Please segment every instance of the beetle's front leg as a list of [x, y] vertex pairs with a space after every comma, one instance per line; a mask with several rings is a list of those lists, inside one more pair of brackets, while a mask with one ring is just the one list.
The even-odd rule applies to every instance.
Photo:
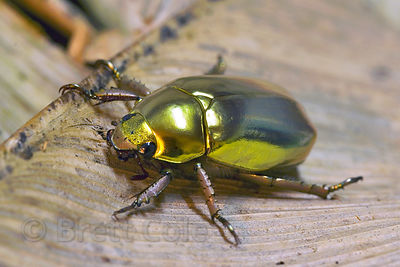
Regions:
[[136, 95], [133, 93], [129, 91], [117, 89], [111, 89], [103, 90], [99, 92], [96, 93], [92, 91], [93, 90], [88, 91], [82, 88], [80, 85], [76, 84], [66, 84], [59, 89], [60, 94], [65, 94], [66, 92], [71, 91], [79, 93], [79, 94], [91, 99], [98, 100], [100, 104], [101, 103], [115, 101], [136, 101], [141, 100], [141, 97]]
[[206, 199], [206, 203], [208, 207], [213, 221], [216, 219], [220, 221], [230, 232], [233, 236], [237, 245], [240, 244], [240, 240], [234, 229], [230, 223], [223, 217], [220, 214], [220, 210], [217, 206], [215, 202], [215, 194], [208, 176], [206, 172], [202, 167], [200, 163], [195, 164], [195, 170], [199, 181], [202, 187], [205, 199]]
[[149, 203], [151, 198], [155, 198], [167, 187], [170, 182], [172, 178], [172, 175], [170, 171], [164, 171], [162, 176], [155, 182], [148, 187], [140, 193], [135, 196], [135, 198], [134, 202], [130, 205], [114, 212], [111, 217], [115, 220], [118, 220], [117, 215], [135, 209], [140, 206], [144, 203], [148, 204]]
[[114, 101], [137, 101], [142, 99], [141, 97], [149, 95], [152, 91], [142, 83], [134, 79], [121, 74], [111, 61], [107, 60], [99, 60], [94, 64], [98, 67], [103, 66], [112, 72], [112, 76], [117, 86], [117, 88], [106, 89], [96, 93], [91, 90], [90, 91], [86, 90], [77, 84], [66, 84], [59, 89], [59, 93], [63, 94], [69, 91], [73, 91], [91, 99], [99, 100], [100, 103]]
[[107, 60], [97, 60], [95, 64], [98, 67], [103, 66], [105, 67], [112, 72], [113, 78], [118, 88], [119, 89], [125, 91], [130, 91], [140, 96], [146, 96], [150, 94], [151, 92], [152, 91], [148, 88], [142, 83], [134, 78], [129, 78], [129, 77], [125, 75], [121, 75], [117, 68], [114, 65], [111, 61]]

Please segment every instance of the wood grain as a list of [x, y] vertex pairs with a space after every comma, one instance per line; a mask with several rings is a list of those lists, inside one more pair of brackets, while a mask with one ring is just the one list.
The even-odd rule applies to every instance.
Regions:
[[[236, 228], [244, 244], [238, 247], [231, 246], [229, 232], [212, 224], [197, 181], [177, 177], [158, 199], [123, 221], [113, 222], [109, 214], [132, 201], [128, 198], [153, 181], [130, 181], [129, 177], [137, 171], [137, 165], [118, 161], [98, 132], [112, 128], [110, 123], [125, 114], [129, 107], [118, 102], [95, 106], [76, 95], [68, 94], [58, 98], [13, 135], [0, 148], [0, 262], [5, 265], [33, 264], [38, 265], [128, 265], [187, 265], [195, 263], [203, 265], [331, 265], [344, 264], [396, 266], [400, 261], [400, 208], [399, 163], [400, 157], [399, 70], [400, 57], [396, 52], [400, 44], [400, 35], [392, 29], [362, 1], [256, 1], [234, 0], [200, 4], [190, 15], [190, 23], [184, 27], [174, 21], [168, 26], [177, 28], [178, 37], [158, 44], [159, 32], [118, 55], [115, 59], [116, 64], [154, 89], [177, 77], [202, 73], [214, 62], [217, 53], [223, 53], [228, 63], [228, 74], [261, 78], [284, 86], [304, 105], [319, 134], [315, 148], [300, 169], [305, 181], [312, 183], [335, 183], [348, 176], [364, 175], [364, 181], [338, 193], [336, 198], [330, 201], [299, 193], [277, 191], [241, 180], [212, 177], [217, 197], [225, 215]], [[108, 74], [99, 70], [81, 83], [86, 88], [98, 88], [110, 83]], [[138, 55], [135, 64], [131, 64], [134, 55]]]
[[[65, 48], [53, 42], [46, 34], [39, 23], [34, 22], [22, 13], [13, 3], [0, 1], [0, 28], [2, 33], [0, 37], [0, 88], [2, 95], [0, 99], [0, 142], [2, 142], [28, 120], [52, 101], [59, 96], [58, 91], [54, 89], [72, 81], [79, 81], [89, 74], [89, 68], [75, 61], [66, 54], [70, 52], [80, 59], [83, 46], [88, 42], [87, 30], [95, 26], [83, 25], [82, 12], [74, 12], [71, 3], [63, 1], [47, 3], [42, 3], [45, 7], [43, 8], [39, 6], [38, 15], [44, 15], [41, 20], [46, 20], [49, 25], [55, 26], [51, 19], [55, 19], [62, 24], [68, 23], [68, 19], [75, 21], [78, 26], [71, 37], [69, 46]], [[100, 58], [108, 58], [115, 54], [132, 43], [160, 27], [170, 18], [191, 6], [195, 0], [186, 1], [176, 0], [172, 1], [146, 0], [131, 1], [121, 0], [112, 12], [104, 4], [92, 0], [91, 7], [97, 2], [97, 9], [90, 9], [90, 16], [101, 17], [106, 20], [111, 17], [118, 17], [118, 11], [125, 9], [123, 21], [127, 21], [129, 16], [135, 20], [131, 21], [127, 29], [113, 30], [104, 30], [91, 35], [92, 39], [84, 51], [84, 61], [93, 62]], [[128, 12], [133, 9], [137, 9], [136, 13]], [[56, 14], [50, 9], [56, 9]], [[71, 40], [77, 38], [81, 40]]]
[[0, 141], [2, 142], [30, 118], [58, 96], [55, 88], [71, 80], [80, 80], [89, 73], [87, 69], [74, 63], [63, 51], [62, 48], [50, 43], [47, 39], [35, 24], [31, 23], [3, 1], [0, 1], [0, 29], [2, 34], [0, 36], [0, 87], [2, 95], [0, 99]]

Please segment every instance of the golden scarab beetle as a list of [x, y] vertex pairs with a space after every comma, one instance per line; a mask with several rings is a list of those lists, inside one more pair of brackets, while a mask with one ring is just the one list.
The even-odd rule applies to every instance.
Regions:
[[[238, 236], [230, 223], [222, 216], [215, 202], [214, 191], [208, 176], [235, 176], [264, 181], [268, 185], [316, 195], [326, 199], [330, 193], [362, 179], [362, 177], [349, 178], [339, 184], [328, 186], [310, 185], [296, 180], [281, 178], [275, 174], [294, 168], [305, 160], [315, 142], [316, 131], [306, 116], [302, 107], [282, 88], [271, 83], [247, 78], [223, 76], [226, 65], [221, 56], [216, 65], [204, 75], [181, 78], [171, 82], [152, 92], [139, 82], [120, 75], [118, 71], [110, 61], [98, 61], [111, 70], [118, 88], [100, 91], [99, 93], [89, 92], [75, 84], [69, 84], [60, 88], [60, 92], [76, 91], [90, 98], [103, 102], [119, 100], [126, 101], [138, 101], [133, 110], [122, 118], [114, 130], [107, 132], [107, 139], [117, 152], [120, 158], [126, 160], [132, 157], [143, 160], [157, 160], [161, 177], [155, 182], [136, 196], [132, 204], [113, 213], [114, 218], [119, 214], [137, 208], [162, 192], [177, 172], [186, 176], [194, 174], [199, 180], [212, 218], [220, 221], [234, 236], [236, 244], [240, 242]], [[147, 178], [147, 171], [142, 167], [143, 174], [133, 177], [137, 179]]]

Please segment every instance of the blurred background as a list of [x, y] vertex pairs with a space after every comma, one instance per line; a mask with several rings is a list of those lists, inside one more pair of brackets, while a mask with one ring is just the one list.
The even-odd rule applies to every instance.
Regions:
[[[1, 94], [0, 103], [0, 142], [4, 140], [24, 123], [58, 96], [57, 88], [66, 83], [77, 82], [83, 79], [90, 71], [89, 64], [99, 58], [109, 58], [142, 36], [159, 27], [169, 19], [197, 2], [217, 2], [215, 1], [181, 0], [118, 0], [114, 1], [102, 0], [8, 0], [0, 2], [0, 27], [2, 33], [0, 37], [0, 90]], [[400, 31], [400, 2], [396, 0], [366, 0], [357, 1], [355, 5], [362, 9], [377, 13], [388, 25]], [[390, 75], [390, 70], [383, 66], [377, 66], [374, 71], [377, 77], [385, 77]], [[284, 9], [291, 5], [290, 1], [276, 1], [267, 1], [272, 7]], [[324, 8], [311, 1], [304, 1], [305, 8], [319, 12], [318, 8]], [[335, 1], [335, 5], [349, 5], [344, 1]], [[305, 35], [308, 28], [303, 28]]]
[[91, 72], [90, 64], [99, 58], [108, 59], [131, 44], [141, 36], [146, 34], [159, 27], [169, 19], [192, 5], [196, 0], [120, 0], [116, 1], [100, 0], [9, 0], [0, 2], [0, 27], [2, 33], [0, 39], [0, 90], [1, 94], [0, 105], [0, 142], [4, 141], [7, 137], [53, 100], [59, 96], [57, 88], [66, 83], [79, 82]]

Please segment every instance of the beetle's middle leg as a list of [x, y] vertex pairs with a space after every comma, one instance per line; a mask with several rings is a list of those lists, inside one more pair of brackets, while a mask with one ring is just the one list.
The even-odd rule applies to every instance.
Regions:
[[225, 70], [226, 72], [227, 65], [222, 55], [218, 55], [217, 62], [210, 70], [205, 73], [207, 75], [211, 75], [224, 74]]
[[200, 163], [195, 164], [195, 170], [199, 181], [202, 187], [203, 191], [206, 201], [206, 203], [210, 212], [212, 220], [214, 221], [216, 219], [220, 221], [230, 232], [233, 236], [237, 245], [241, 243], [240, 242], [239, 238], [231, 224], [223, 217], [220, 214], [220, 210], [217, 206], [215, 202], [215, 194], [208, 176], [206, 172], [202, 167]]
[[263, 175], [245, 174], [239, 174], [239, 177], [241, 177], [259, 181], [264, 184], [268, 184], [272, 187], [275, 187], [294, 191], [316, 195], [322, 198], [329, 198], [330, 194], [331, 193], [340, 189], [342, 189], [346, 186], [350, 184], [355, 183], [363, 179], [363, 177], [361, 176], [349, 178], [337, 184], [329, 186], [325, 185], [307, 184], [303, 182], [296, 181], [280, 178], [271, 177]]
[[144, 202], [146, 204], [150, 203], [150, 198], [155, 198], [167, 187], [170, 182], [172, 178], [172, 176], [171, 172], [167, 171], [165, 171], [161, 177], [155, 182], [148, 187], [140, 193], [135, 196], [135, 200], [132, 204], [121, 209], [116, 211], [112, 214], [112, 218], [116, 220], [118, 219], [116, 215], [127, 212], [141, 206]]

